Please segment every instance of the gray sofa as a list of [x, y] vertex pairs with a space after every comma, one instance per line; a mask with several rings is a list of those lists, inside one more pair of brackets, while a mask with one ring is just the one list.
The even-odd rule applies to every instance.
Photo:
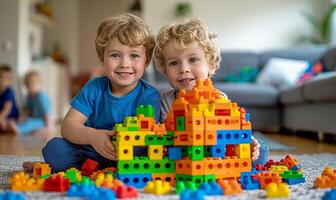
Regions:
[[[225, 51], [221, 52], [221, 60], [220, 67], [212, 79], [215, 86], [226, 93], [231, 100], [237, 102], [240, 106], [245, 108], [251, 115], [252, 127], [256, 130], [278, 131], [281, 128], [285, 128], [295, 130], [336, 133], [336, 118], [334, 114], [336, 111], [336, 72], [331, 72], [325, 73], [321, 76], [317, 76], [301, 85], [283, 90], [267, 84], [245, 83], [228, 83], [224, 82], [224, 77], [230, 74], [237, 73], [240, 67], [247, 66], [256, 66], [261, 70], [269, 59], [275, 57], [309, 61], [310, 63], [314, 63], [320, 59], [331, 71], [335, 69], [336, 49], [332, 49], [321, 46], [319, 47], [295, 48], [261, 52], [260, 53], [250, 52], [233, 52]], [[161, 92], [170, 88], [164, 76], [155, 70], [153, 70], [150, 76], [154, 79], [150, 80]]]

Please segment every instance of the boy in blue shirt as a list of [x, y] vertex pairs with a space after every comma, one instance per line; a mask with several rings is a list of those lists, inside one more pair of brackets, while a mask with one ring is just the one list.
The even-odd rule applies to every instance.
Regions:
[[32, 133], [36, 133], [40, 130], [44, 129], [44, 128], [48, 129], [50, 124], [49, 121], [49, 114], [51, 110], [51, 105], [50, 101], [48, 97], [41, 89], [41, 77], [37, 71], [29, 71], [25, 76], [24, 80], [26, 88], [27, 88], [28, 94], [25, 106], [24, 105], [23, 113], [18, 123], [11, 121], [9, 124], [10, 130], [17, 135], [26, 135]]
[[[107, 18], [99, 25], [95, 42], [97, 54], [100, 61], [105, 70], [106, 76], [92, 79], [81, 90], [71, 101], [71, 107], [66, 115], [61, 128], [61, 133], [64, 138], [53, 138], [46, 144], [42, 151], [45, 160], [55, 172], [63, 171], [71, 167], [80, 168], [84, 161], [89, 158], [99, 162], [101, 168], [103, 168], [116, 165], [116, 153], [110, 139], [115, 134], [112, 129], [116, 123], [121, 123], [126, 116], [134, 116], [137, 105], [146, 105], [151, 104], [154, 108], [156, 121], [159, 122], [160, 112], [160, 93], [141, 78], [145, 69], [150, 62], [155, 44], [153, 36], [149, 28], [142, 19], [130, 14], [123, 14], [118, 16]], [[32, 162], [23, 164], [26, 171], [32, 171]]]
[[14, 92], [10, 86], [12, 79], [12, 72], [10, 67], [6, 65], [1, 65], [0, 68], [0, 130], [1, 132], [6, 131], [8, 131], [8, 122], [12, 121], [13, 120], [17, 120], [19, 113], [16, 104]]

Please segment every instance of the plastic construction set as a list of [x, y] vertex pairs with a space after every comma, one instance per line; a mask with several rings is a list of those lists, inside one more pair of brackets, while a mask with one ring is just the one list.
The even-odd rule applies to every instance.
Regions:
[[[165, 124], [156, 124], [152, 106], [139, 106], [136, 111], [136, 116], [126, 117], [122, 124], [115, 125], [116, 136], [111, 140], [116, 148], [117, 160], [117, 166], [98, 171], [99, 163], [89, 159], [85, 161], [81, 169], [70, 168], [64, 172], [53, 174], [48, 164], [40, 163], [35, 163], [32, 175], [21, 172], [13, 174], [11, 178], [11, 191], [0, 193], [0, 199], [25, 199], [25, 195], [19, 191], [31, 191], [64, 192], [65, 196], [95, 199], [136, 198], [141, 192], [159, 195], [180, 194], [180, 199], [203, 199], [207, 196], [238, 195], [245, 190], [265, 189], [267, 198], [290, 197], [290, 190], [288, 185], [299, 184], [305, 182], [300, 164], [293, 156], [289, 155], [278, 161], [270, 160], [264, 165], [258, 165], [252, 166], [251, 153], [252, 131], [249, 113], [243, 108], [221, 96], [221, 93], [214, 88], [210, 80], [198, 81], [192, 91], [181, 90], [169, 113]], [[314, 181], [314, 188], [336, 188], [336, 169], [326, 167], [323, 173]], [[334, 189], [325, 195], [324, 199], [336, 199], [335, 193]], [[136, 155], [136, 149], [141, 149], [142, 155]]]

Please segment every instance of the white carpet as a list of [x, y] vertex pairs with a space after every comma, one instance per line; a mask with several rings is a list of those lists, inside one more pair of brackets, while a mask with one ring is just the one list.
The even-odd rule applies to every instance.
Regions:
[[[306, 179], [306, 182], [302, 184], [291, 186], [290, 187], [292, 193], [290, 199], [300, 199], [304, 200], [311, 199], [321, 199], [327, 190], [312, 189], [314, 179], [319, 176], [325, 167], [328, 166], [336, 168], [336, 154], [323, 153], [325, 154], [303, 155], [294, 155], [298, 160], [301, 164], [304, 170], [303, 173]], [[29, 160], [42, 160], [38, 157], [30, 157], [10, 156], [0, 155], [0, 179], [2, 184], [8, 181], [8, 177], [11, 173], [15, 171], [22, 170], [21, 166], [24, 161]], [[233, 196], [219, 196], [213, 197], [207, 196], [206, 199], [244, 199], [248, 200], [253, 199], [265, 199], [265, 191], [261, 190], [256, 190], [252, 191], [244, 191], [241, 194]], [[33, 192], [29, 192], [24, 194], [30, 199], [76, 199], [74, 198], [68, 198], [64, 196], [64, 193], [55, 193]], [[161, 196], [142, 194], [139, 199], [179, 199], [178, 195], [169, 195]], [[285, 156], [271, 156], [271, 159], [279, 160]]]

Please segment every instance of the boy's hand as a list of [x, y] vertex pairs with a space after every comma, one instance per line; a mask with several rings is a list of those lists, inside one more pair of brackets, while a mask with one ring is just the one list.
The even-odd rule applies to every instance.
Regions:
[[260, 145], [258, 141], [256, 140], [254, 136], [252, 136], [251, 150], [252, 154], [252, 161], [254, 161], [258, 159], [259, 158], [260, 150]]
[[90, 138], [90, 143], [93, 148], [101, 155], [106, 158], [112, 160], [116, 160], [116, 153], [115, 148], [112, 144], [110, 137], [116, 134], [115, 133], [114, 131], [102, 130], [95, 130], [97, 131], [93, 132]]

